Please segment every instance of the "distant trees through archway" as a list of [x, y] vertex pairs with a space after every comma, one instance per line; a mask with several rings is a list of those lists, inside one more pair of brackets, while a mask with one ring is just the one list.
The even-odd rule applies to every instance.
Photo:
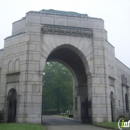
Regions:
[[64, 112], [68, 110], [68, 111], [72, 111], [73, 109], [73, 82], [72, 75], [70, 71], [67, 67], [62, 64], [58, 62], [47, 62], [43, 73], [43, 97], [42, 106], [43, 114], [54, 114], [56, 112], [58, 113], [62, 111]]

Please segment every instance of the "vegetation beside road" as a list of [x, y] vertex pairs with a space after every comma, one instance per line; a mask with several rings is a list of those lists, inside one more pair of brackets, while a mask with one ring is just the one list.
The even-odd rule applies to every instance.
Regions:
[[102, 127], [109, 128], [118, 129], [118, 123], [116, 122], [103, 122], [95, 124], [94, 125]]
[[42, 125], [26, 124], [12, 123], [2, 123], [4, 124], [0, 124], [0, 130], [45, 130], [44, 126]]

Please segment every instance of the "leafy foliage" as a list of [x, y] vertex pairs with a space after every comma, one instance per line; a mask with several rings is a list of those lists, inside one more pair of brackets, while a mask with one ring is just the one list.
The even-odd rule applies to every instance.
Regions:
[[68, 109], [71, 110], [72, 108], [72, 103], [73, 105], [72, 98], [72, 92], [73, 90], [72, 85], [73, 87], [72, 75], [68, 69], [63, 65], [57, 62], [47, 62], [45, 68], [43, 75], [43, 109], [46, 110], [55, 110], [59, 111], [60, 110], [64, 111]]

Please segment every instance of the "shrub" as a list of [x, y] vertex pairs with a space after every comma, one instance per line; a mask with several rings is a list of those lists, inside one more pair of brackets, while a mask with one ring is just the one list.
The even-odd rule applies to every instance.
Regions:
[[61, 111], [49, 110], [45, 110], [41, 113], [44, 115], [54, 115], [62, 113], [61, 112]]
[[73, 114], [71, 114], [67, 115], [71, 118], [73, 118]]

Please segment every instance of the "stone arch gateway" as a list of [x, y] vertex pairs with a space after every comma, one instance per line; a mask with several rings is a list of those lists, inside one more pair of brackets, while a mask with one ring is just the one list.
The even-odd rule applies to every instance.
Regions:
[[[73, 88], [74, 92], [73, 96], [74, 104], [74, 114], [74, 118], [80, 121], [90, 120], [94, 123], [95, 122], [110, 121], [117, 118], [120, 115], [116, 114], [111, 118], [111, 107], [110, 100], [111, 102], [110, 93], [112, 90], [115, 94], [115, 112], [118, 108], [123, 110], [123, 102], [125, 102], [122, 97], [122, 90], [121, 75], [126, 75], [126, 77], [130, 77], [130, 71], [128, 67], [127, 67], [117, 59], [115, 57], [114, 47], [108, 42], [107, 37], [107, 32], [104, 28], [104, 21], [99, 18], [94, 18], [90, 17], [86, 14], [82, 14], [74, 12], [69, 12], [53, 10], [42, 10], [40, 11], [31, 11], [27, 13], [25, 17], [13, 23], [12, 35], [6, 38], [5, 37], [4, 49], [0, 50], [0, 110], [4, 109], [5, 115], [5, 121], [8, 121], [8, 104], [7, 100], [9, 89], [16, 89], [17, 95], [16, 122], [27, 123], [41, 123], [41, 111], [42, 107], [41, 103], [42, 97], [42, 80], [44, 67], [46, 62], [51, 60], [60, 62], [67, 66], [71, 71], [73, 75], [75, 80]], [[126, 87], [129, 91], [129, 88], [130, 81], [128, 79]], [[109, 71], [110, 65], [113, 70], [112, 76]], [[118, 107], [118, 98], [122, 103], [120, 107]], [[91, 104], [91, 107], [88, 107], [88, 104]], [[130, 96], [128, 91], [128, 97]]]

